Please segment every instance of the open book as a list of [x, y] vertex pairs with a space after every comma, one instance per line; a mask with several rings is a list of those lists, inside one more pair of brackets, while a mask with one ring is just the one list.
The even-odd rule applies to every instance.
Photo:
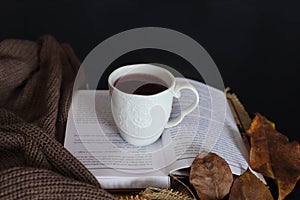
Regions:
[[[226, 160], [230, 167], [233, 174], [240, 175], [248, 168], [248, 154], [227, 102], [224, 92], [193, 80], [188, 80], [197, 90], [199, 94], [200, 100], [198, 107], [193, 112], [186, 116], [180, 124], [175, 127], [165, 129], [159, 140], [153, 144], [143, 147], [137, 147], [129, 144], [120, 137], [116, 128], [111, 112], [110, 107], [109, 92], [105, 90], [79, 90], [73, 97], [72, 104], [69, 113], [65, 138], [65, 147], [91, 171], [100, 182], [103, 188], [108, 189], [143, 188], [150, 186], [164, 188], [170, 187], [170, 182], [169, 173], [176, 173], [176, 170], [189, 167], [198, 153], [203, 151], [215, 153]], [[181, 98], [173, 103], [171, 118], [178, 115], [181, 109], [189, 105], [193, 100], [194, 95], [188, 90], [182, 90]], [[176, 78], [177, 81], [187, 81], [187, 79], [180, 78]]]

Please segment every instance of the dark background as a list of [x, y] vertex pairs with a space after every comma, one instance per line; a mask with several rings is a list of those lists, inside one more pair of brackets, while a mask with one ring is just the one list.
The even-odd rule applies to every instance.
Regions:
[[[188, 0], [143, 1], [137, 0], [122, 0], [58, 1], [39, 1], [29, 0], [25, 1], [7, 0], [0, 3], [0, 40], [7, 38], [17, 38], [35, 40], [40, 36], [46, 34], [51, 34], [60, 42], [66, 42], [71, 44], [80, 60], [84, 59], [87, 54], [98, 44], [107, 38], [115, 34], [128, 29], [147, 26], [153, 26], [169, 28], [179, 31], [191, 37], [201, 44], [208, 52], [219, 68], [226, 86], [230, 86], [232, 90], [236, 93], [250, 114], [260, 112], [276, 123], [277, 129], [287, 135], [292, 139], [300, 140], [299, 112], [300, 92], [300, 85], [298, 81], [298, 69], [300, 65], [300, 23], [299, 4], [291, 1], [225, 0], [200, 0], [196, 1]], [[120, 65], [137, 61], [144, 62], [158, 61], [173, 66], [184, 65], [180, 59], [173, 56], [152, 52], [145, 51], [136, 53], [119, 60], [116, 64]]]
[[[158, 1], [122, 0], [58, 1], [37, 1], [29, 0], [25, 1], [8, 0], [0, 2], [0, 40], [7, 38], [16, 38], [34, 40], [45, 34], [51, 34], [60, 42], [66, 42], [72, 45], [81, 62], [89, 52], [98, 44], [107, 38], [122, 31], [133, 28], [151, 26], [170, 28], [181, 32], [191, 37], [201, 44], [208, 52], [219, 68], [226, 86], [230, 86], [232, 90], [236, 93], [248, 111], [252, 115], [256, 112], [260, 112], [276, 123], [277, 129], [285, 134], [291, 139], [296, 139], [300, 141], [299, 95], [300, 89], [298, 70], [300, 66], [300, 7], [298, 1], [250, 0], [172, 0]], [[120, 65], [135, 62], [159, 62], [175, 66], [189, 66], [184, 60], [164, 52], [150, 51], [134, 52], [120, 58], [113, 65]], [[189, 67], [182, 67], [183, 72], [191, 75]]]

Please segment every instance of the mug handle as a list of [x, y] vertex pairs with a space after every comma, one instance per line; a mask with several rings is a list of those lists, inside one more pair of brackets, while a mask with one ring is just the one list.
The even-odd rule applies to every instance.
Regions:
[[177, 125], [182, 121], [185, 116], [194, 110], [197, 106], [199, 102], [199, 95], [195, 87], [186, 81], [184, 82], [176, 82], [176, 85], [174, 89], [175, 96], [176, 98], [180, 98], [181, 94], [180, 90], [185, 89], [189, 89], [194, 93], [196, 97], [193, 102], [193, 103], [183, 110], [181, 111], [180, 115], [168, 121], [165, 127], [165, 128], [169, 128]]

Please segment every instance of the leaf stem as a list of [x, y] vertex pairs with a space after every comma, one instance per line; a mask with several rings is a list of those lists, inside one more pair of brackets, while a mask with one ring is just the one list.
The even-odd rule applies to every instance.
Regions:
[[174, 175], [171, 173], [169, 173], [169, 176], [173, 178], [173, 179], [177, 181], [185, 187], [190, 193], [193, 197], [193, 199], [197, 200], [196, 199], [196, 198], [194, 194], [190, 188], [184, 183], [180, 180]]

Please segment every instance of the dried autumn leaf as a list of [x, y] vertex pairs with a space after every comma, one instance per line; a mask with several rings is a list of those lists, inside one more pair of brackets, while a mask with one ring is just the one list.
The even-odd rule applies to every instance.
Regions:
[[233, 181], [233, 177], [230, 169], [226, 161], [217, 155], [212, 153], [200, 153], [195, 159], [192, 164], [190, 174], [190, 182], [194, 187], [197, 193], [201, 200], [217, 200], [221, 199], [228, 194]]
[[278, 199], [281, 200], [285, 198], [293, 189], [300, 178], [300, 146], [297, 141], [289, 142], [288, 138], [275, 130], [274, 126], [267, 119], [258, 113], [253, 120], [249, 129], [247, 133], [250, 137], [251, 146], [250, 155], [250, 164], [251, 168], [267, 177], [274, 179], [278, 187]]
[[262, 183], [258, 178], [249, 171], [247, 171], [239, 177], [235, 179], [230, 192], [229, 200], [273, 200], [273, 198], [267, 186]]

